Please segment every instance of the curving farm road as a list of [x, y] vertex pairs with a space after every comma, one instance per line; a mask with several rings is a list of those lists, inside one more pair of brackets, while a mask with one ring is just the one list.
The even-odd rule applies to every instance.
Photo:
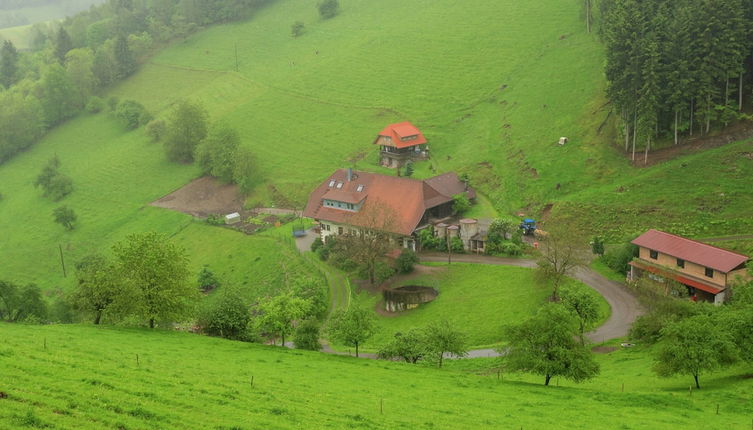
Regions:
[[[592, 332], [587, 333], [588, 339], [595, 343], [601, 343], [609, 340], [626, 336], [632, 324], [643, 312], [642, 308], [631, 292], [622, 284], [607, 279], [593, 270], [586, 268], [579, 268], [572, 276], [589, 286], [601, 294], [609, 304], [611, 308], [610, 318], [602, 325]], [[480, 264], [505, 265], [531, 268], [536, 267], [536, 261], [524, 259], [501, 258], [477, 255], [452, 255], [452, 262]], [[468, 357], [472, 358], [500, 356], [500, 354], [493, 349], [470, 350]], [[447, 262], [447, 256], [442, 254], [425, 254], [420, 256], [422, 261], [433, 262]]]

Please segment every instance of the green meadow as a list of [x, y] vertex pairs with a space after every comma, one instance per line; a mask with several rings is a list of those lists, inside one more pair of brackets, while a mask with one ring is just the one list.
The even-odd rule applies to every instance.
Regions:
[[[500, 343], [504, 326], [517, 323], [532, 315], [551, 295], [551, 290], [535, 282], [533, 269], [504, 266], [491, 266], [472, 264], [453, 263], [449, 265], [432, 266], [434, 272], [398, 282], [396, 286], [405, 285], [416, 285], [434, 287], [439, 293], [436, 299], [415, 309], [388, 316], [377, 315], [377, 333], [363, 345], [365, 350], [375, 350], [388, 341], [398, 332], [403, 332], [412, 327], [426, 326], [433, 321], [446, 319], [464, 333], [470, 347], [477, 348]], [[382, 304], [382, 295], [361, 291], [354, 300], [357, 305], [373, 309]], [[601, 321], [606, 321], [610, 312], [609, 305], [598, 293], [580, 282], [568, 280], [575, 287], [590, 292], [598, 301], [601, 311]]]
[[0, 428], [100, 429], [195, 428], [210, 429], [367, 428], [446, 429], [469, 428], [609, 428], [638, 429], [677, 428], [740, 429], [750, 427], [753, 380], [738, 378], [752, 369], [747, 366], [704, 377], [704, 389], [688, 393], [688, 378], [661, 380], [652, 375], [645, 351], [618, 351], [598, 357], [603, 374], [591, 383], [579, 385], [560, 380], [545, 388], [540, 378], [496, 372], [496, 360], [482, 359], [448, 363], [445, 369], [335, 356], [221, 340], [183, 333], [85, 326], [29, 326], [0, 324], [0, 366], [3, 370], [0, 389], [7, 397], [0, 400]]

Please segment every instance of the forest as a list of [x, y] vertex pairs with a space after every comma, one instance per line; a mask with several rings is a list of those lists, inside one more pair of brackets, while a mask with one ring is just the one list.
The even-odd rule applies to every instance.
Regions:
[[38, 23], [31, 27], [32, 48], [31, 52], [21, 52], [9, 40], [0, 43], [0, 164], [35, 143], [51, 128], [76, 115], [88, 106], [96, 111], [101, 102], [89, 105], [90, 100], [110, 86], [135, 72], [139, 64], [155, 48], [177, 38], [183, 38], [208, 25], [247, 18], [256, 10], [266, 4], [268, 0], [164, 0], [150, 1], [128, 0], [112, 0], [57, 23]]
[[740, 0], [680, 0], [676, 1], [648, 0], [604, 0], [599, 4], [602, 17], [601, 36], [605, 44], [607, 60], [605, 73], [608, 81], [607, 95], [621, 118], [625, 148], [635, 161], [636, 146], [643, 149], [645, 162], [654, 141], [664, 138], [678, 144], [681, 137], [709, 133], [716, 127], [724, 126], [744, 117], [744, 108], [750, 93], [749, 83], [753, 66], [751, 52], [753, 45], [753, 3]]

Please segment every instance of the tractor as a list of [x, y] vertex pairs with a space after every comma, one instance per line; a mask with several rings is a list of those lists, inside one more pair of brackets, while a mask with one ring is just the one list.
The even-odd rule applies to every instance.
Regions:
[[534, 234], [534, 233], [537, 229], [535, 220], [527, 218], [521, 222], [520, 227], [521, 231], [522, 230], [524, 235], [528, 235], [529, 236]]

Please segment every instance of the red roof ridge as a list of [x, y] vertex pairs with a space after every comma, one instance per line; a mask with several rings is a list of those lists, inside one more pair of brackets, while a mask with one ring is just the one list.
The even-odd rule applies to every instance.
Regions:
[[666, 232], [659, 230], [653, 229], [648, 230], [650, 231], [654, 231], [657, 233], [669, 236], [701, 245], [712, 248], [741, 257], [748, 259], [750, 258], [749, 256], [727, 249], [696, 240], [684, 237]]
[[729, 250], [654, 229], [650, 229], [632, 241], [635, 245], [661, 252], [665, 254], [727, 273], [748, 261], [750, 257]]

